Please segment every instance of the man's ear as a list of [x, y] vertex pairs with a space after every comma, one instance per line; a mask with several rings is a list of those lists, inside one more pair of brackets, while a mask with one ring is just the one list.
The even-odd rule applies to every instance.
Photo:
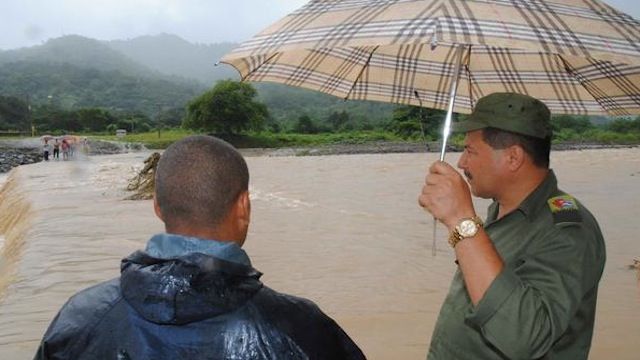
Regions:
[[525, 160], [527, 155], [524, 150], [520, 145], [513, 145], [504, 150], [506, 151], [507, 161], [508, 167], [510, 171], [514, 172], [521, 168]]
[[248, 226], [250, 222], [250, 218], [251, 208], [249, 192], [248, 190], [244, 190], [238, 197], [236, 203], [237, 219], [242, 222], [242, 226]]
[[160, 207], [157, 201], [156, 195], [154, 193], [153, 201], [154, 211], [156, 216], [163, 222], [164, 222]]

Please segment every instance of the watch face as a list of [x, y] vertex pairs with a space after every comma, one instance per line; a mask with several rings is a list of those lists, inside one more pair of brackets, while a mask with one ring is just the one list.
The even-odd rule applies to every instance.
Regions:
[[464, 237], [469, 237], [473, 236], [477, 233], [478, 227], [476, 223], [472, 220], [468, 219], [463, 221], [459, 224], [459, 233]]

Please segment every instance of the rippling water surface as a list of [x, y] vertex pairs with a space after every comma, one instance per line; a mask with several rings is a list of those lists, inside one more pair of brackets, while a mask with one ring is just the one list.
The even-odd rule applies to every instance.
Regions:
[[[277, 290], [310, 298], [340, 323], [371, 359], [424, 359], [437, 314], [455, 270], [452, 252], [446, 244], [446, 229], [438, 227], [438, 256], [431, 257], [432, 219], [417, 206], [417, 199], [427, 166], [438, 154], [386, 154], [313, 157], [251, 157], [247, 159], [251, 171], [252, 225], [245, 247], [255, 267], [265, 273], [263, 281]], [[49, 162], [22, 167], [15, 175], [30, 204], [30, 223], [21, 249], [13, 254], [12, 277], [0, 300], [0, 359], [22, 359], [31, 357], [44, 330], [58, 309], [71, 294], [87, 286], [117, 276], [120, 259], [143, 245], [151, 234], [162, 231], [162, 224], [154, 217], [151, 201], [122, 201], [127, 180], [141, 167], [147, 153], [95, 157], [81, 162]], [[592, 354], [593, 359], [636, 359], [640, 351], [640, 299], [636, 274], [627, 267], [640, 252], [636, 234], [639, 229], [634, 217], [640, 204], [640, 149], [561, 152], [553, 154], [552, 164], [563, 188], [582, 200], [598, 218], [605, 234], [608, 250], [608, 261], [601, 287]], [[487, 201], [478, 201], [479, 212], [484, 214]], [[456, 162], [458, 154], [450, 154], [450, 160]]]

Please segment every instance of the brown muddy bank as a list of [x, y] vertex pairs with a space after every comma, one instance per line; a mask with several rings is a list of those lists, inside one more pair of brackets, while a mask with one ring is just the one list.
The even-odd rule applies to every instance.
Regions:
[[[437, 142], [420, 143], [406, 142], [393, 142], [382, 141], [358, 144], [330, 144], [318, 146], [278, 148], [245, 148], [240, 150], [246, 156], [315, 156], [338, 155], [369, 154], [414, 153], [439, 153], [441, 150], [441, 143]], [[639, 147], [636, 145], [603, 144], [589, 143], [567, 143], [552, 144], [552, 151], [586, 150], [609, 149], [621, 148], [619, 149]], [[447, 152], [461, 152], [463, 148], [455, 144], [447, 145]]]

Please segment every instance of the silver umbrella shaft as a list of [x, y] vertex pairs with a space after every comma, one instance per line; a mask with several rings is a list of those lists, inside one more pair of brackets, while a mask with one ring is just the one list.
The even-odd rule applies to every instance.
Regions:
[[[440, 161], [444, 161], [446, 152], [446, 148], [451, 129], [451, 125], [457, 90], [460, 71], [462, 64], [462, 56], [464, 51], [465, 45], [459, 45], [456, 50], [456, 62], [453, 78], [451, 83], [449, 95], [450, 95], [447, 112], [443, 129], [443, 133], [442, 146], [440, 156]], [[432, 256], [436, 256], [436, 232], [437, 220], [434, 216], [432, 246]]]
[[456, 65], [454, 70], [454, 74], [450, 88], [449, 95], [450, 95], [445, 122], [443, 130], [443, 135], [442, 146], [440, 156], [440, 161], [444, 161], [448, 139], [450, 134], [451, 125], [453, 113], [456, 97], [459, 77], [460, 73], [460, 69], [462, 65], [462, 57], [464, 50], [465, 45], [459, 45], [456, 51]]

